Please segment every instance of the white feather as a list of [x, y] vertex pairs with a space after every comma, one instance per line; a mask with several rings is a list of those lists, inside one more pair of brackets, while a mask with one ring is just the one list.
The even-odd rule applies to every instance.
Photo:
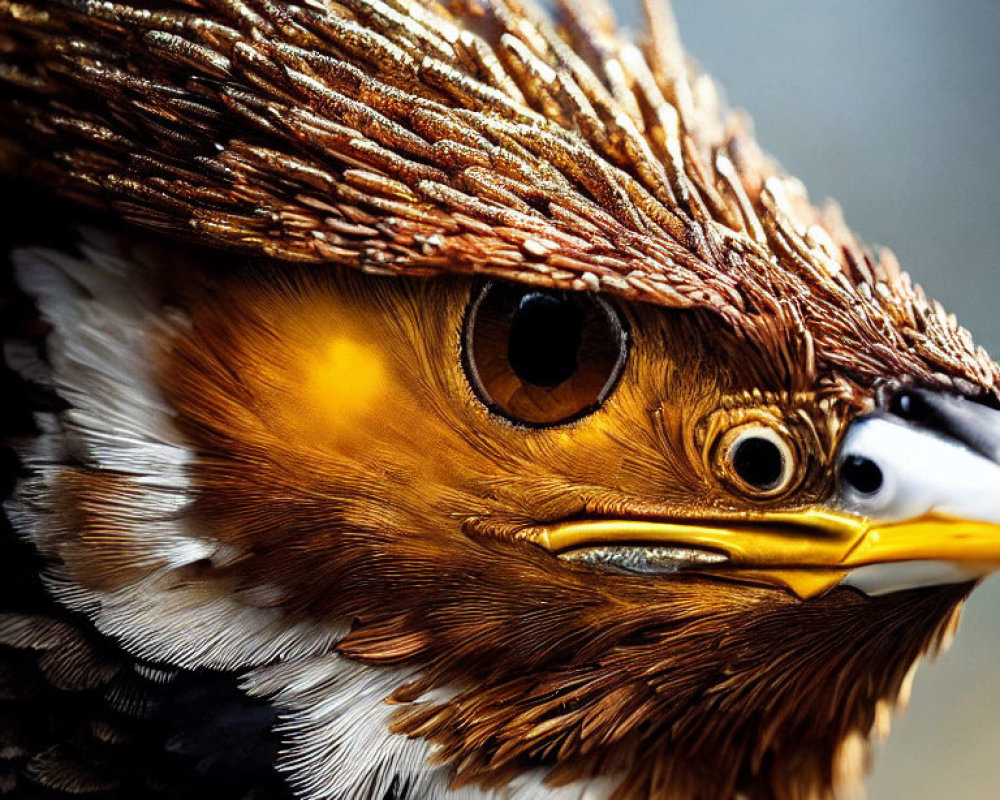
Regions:
[[[100, 631], [112, 636], [137, 657], [187, 668], [237, 669], [327, 650], [345, 632], [340, 627], [309, 621], [290, 623], [278, 609], [244, 605], [238, 592], [174, 578], [176, 571], [203, 560], [232, 559], [212, 539], [196, 530], [184, 513], [192, 501], [192, 448], [175, 424], [173, 414], [151, 371], [155, 341], [186, 324], [182, 316], [161, 306], [148, 278], [163, 270], [156, 253], [126, 250], [114, 237], [86, 231], [82, 259], [49, 250], [23, 250], [13, 255], [17, 279], [52, 328], [47, 341], [48, 367], [42, 370], [23, 346], [8, 347], [8, 359], [27, 379], [42, 379], [71, 406], [60, 414], [38, 414], [40, 433], [20, 454], [32, 476], [22, 481], [6, 509], [15, 529], [54, 563], [48, 581], [53, 594], [69, 607], [86, 612]], [[100, 514], [127, 537], [133, 566], [145, 567], [145, 574], [113, 592], [93, 589], [79, 582], [73, 546], [79, 534], [58, 490], [58, 480], [71, 463], [112, 475], [129, 489], [111, 494]]]
[[[249, 694], [269, 698], [283, 712], [279, 729], [284, 743], [278, 765], [304, 800], [369, 800], [385, 796], [394, 779], [409, 787], [407, 797], [422, 800], [607, 800], [618, 784], [616, 776], [585, 780], [554, 788], [545, 785], [546, 769], [536, 769], [518, 776], [503, 789], [484, 789], [474, 786], [451, 789], [452, 771], [448, 765], [430, 765], [433, 744], [390, 732], [390, 722], [401, 705], [387, 701], [394, 691], [418, 677], [420, 671], [374, 667], [347, 660], [333, 653], [255, 669], [243, 683]], [[447, 701], [454, 693], [446, 689], [427, 693], [414, 702], [421, 703]]]

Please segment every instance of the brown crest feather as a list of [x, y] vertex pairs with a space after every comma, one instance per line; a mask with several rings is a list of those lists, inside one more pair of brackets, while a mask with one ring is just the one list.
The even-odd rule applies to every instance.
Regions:
[[1, 75], [14, 90], [0, 110], [8, 164], [22, 161], [65, 193], [90, 204], [111, 205], [130, 221], [207, 244], [294, 261], [347, 264], [370, 271], [417, 275], [442, 271], [485, 272], [536, 284], [602, 291], [671, 307], [710, 308], [765, 357], [819, 372], [828, 390], [851, 393], [844, 380], [865, 388], [888, 378], [979, 393], [994, 391], [1000, 371], [955, 321], [911, 283], [888, 253], [878, 258], [859, 246], [835, 214], [823, 214], [809, 204], [800, 185], [759, 152], [743, 117], [722, 111], [713, 83], [688, 65], [668, 10], [657, 0], [646, 1], [647, 31], [637, 45], [623, 37], [603, 0], [563, 0], [552, 18], [528, 0], [460, 0], [450, 3], [368, 0], [281, 5], [266, 1], [106, 3], [74, 0], [41, 3], [0, 1]]

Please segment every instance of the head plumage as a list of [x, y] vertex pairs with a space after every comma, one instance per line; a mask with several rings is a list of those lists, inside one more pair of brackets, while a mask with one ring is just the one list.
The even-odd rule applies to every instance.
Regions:
[[690, 64], [679, 44], [671, 16], [660, 0], [645, 0], [646, 30], [635, 43], [622, 35], [603, 0], [560, 0], [552, 17], [527, 0], [460, 0], [444, 3], [403, 0], [311, 0], [295, 6], [256, 0], [109, 3], [62, 0], [50, 3], [0, 3], [0, 33], [6, 41], [1, 76], [16, 89], [1, 111], [4, 162], [23, 164], [77, 200], [114, 208], [131, 222], [208, 245], [298, 262], [349, 264], [370, 272], [418, 275], [444, 271], [484, 273], [541, 285], [603, 292], [673, 308], [706, 309], [718, 315], [789, 388], [811, 387], [848, 401], [888, 378], [972, 393], [994, 392], [1000, 370], [961, 327], [902, 273], [890, 253], [873, 254], [855, 241], [834, 208], [815, 209], [799, 184], [759, 151], [744, 117], [724, 110], [713, 82]]

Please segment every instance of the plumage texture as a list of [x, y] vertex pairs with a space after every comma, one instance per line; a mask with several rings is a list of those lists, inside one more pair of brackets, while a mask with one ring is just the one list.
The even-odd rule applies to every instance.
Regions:
[[[69, 197], [164, 235], [81, 232], [72, 246], [19, 252], [16, 273], [42, 320], [8, 350], [9, 365], [45, 396], [30, 402], [38, 428], [19, 448], [24, 474], [5, 513], [37, 555], [22, 569], [43, 574], [38, 600], [0, 619], [0, 648], [58, 693], [88, 691], [74, 715], [55, 715], [53, 743], [19, 738], [1, 761], [0, 789], [154, 797], [279, 798], [289, 791], [306, 800], [729, 800], [825, 800], [864, 773], [868, 736], [883, 731], [890, 708], [905, 700], [915, 662], [949, 638], [969, 585], [949, 586], [871, 598], [841, 588], [807, 602], [776, 589], [692, 571], [665, 579], [613, 574], [554, 557], [518, 536], [527, 526], [590, 515], [684, 518], [798, 509], [831, 500], [836, 448], [846, 424], [873, 406], [882, 386], [912, 383], [995, 401], [999, 367], [883, 253], [877, 258], [856, 243], [833, 209], [814, 210], [799, 185], [756, 149], [744, 118], [722, 111], [713, 85], [685, 59], [667, 13], [650, 4], [648, 34], [630, 44], [601, 3], [564, 2], [553, 21], [529, 3], [477, 2], [203, 0], [124, 3], [0, 1], [0, 55], [12, 96], [0, 106], [4, 166], [32, 174]], [[531, 430], [499, 419], [478, 398], [463, 367], [463, 325], [482, 274], [533, 285], [599, 292], [615, 300], [629, 332], [629, 360], [612, 397], [573, 425]], [[718, 438], [750, 421], [780, 432], [797, 459], [789, 487], [762, 500], [738, 491], [719, 464]], [[108, 775], [71, 749], [78, 717], [108, 739], [99, 717], [110, 705], [141, 731], [134, 760], [111, 759]], [[187, 696], [221, 703], [220, 727], [170, 718]], [[171, 742], [184, 758], [174, 783], [160, 779], [158, 760]], [[239, 731], [243, 763], [228, 753], [227, 728]]]
[[852, 393], [845, 381], [867, 387], [888, 375], [973, 393], [993, 390], [1000, 372], [957, 323], [910, 282], [887, 252], [876, 258], [858, 245], [832, 208], [822, 212], [810, 206], [800, 185], [759, 152], [742, 117], [724, 112], [712, 82], [689, 65], [667, 12], [656, 0], [647, 3], [648, 29], [637, 44], [618, 34], [611, 10], [599, 0], [560, 2], [554, 22], [532, 2], [373, 0], [279, 4], [266, 1], [115, 3], [84, 0], [38, 4], [5, 0], [0, 6], [6, 79], [18, 92], [3, 111], [6, 129], [24, 134], [4, 149], [11, 164], [25, 159], [63, 192], [90, 203], [109, 204], [139, 224], [213, 245], [297, 261], [350, 264], [370, 271], [416, 275], [440, 271], [487, 272], [534, 283], [600, 291], [672, 307], [712, 309], [767, 358], [822, 381], [827, 392]]
[[[22, 480], [7, 515], [48, 562], [48, 590], [136, 659], [186, 671], [223, 670], [280, 712], [278, 769], [304, 798], [468, 798], [648, 798], [665, 797], [826, 797], [831, 785], [863, 772], [866, 738], [904, 697], [913, 662], [952, 628], [966, 585], [871, 601], [842, 590], [808, 604], [775, 590], [684, 578], [663, 582], [580, 569], [512, 537], [523, 524], [587, 513], [695, 513], [747, 506], [712, 470], [708, 419], [772, 415], [794, 432], [808, 458], [786, 504], [806, 503], [828, 495], [830, 453], [844, 408], [789, 395], [767, 382], [765, 369], [737, 369], [740, 352], [725, 325], [701, 314], [673, 316], [644, 305], [627, 309], [635, 340], [623, 384], [604, 408], [573, 426], [530, 432], [492, 419], [462, 376], [458, 337], [469, 289], [468, 281], [389, 278], [266, 265], [206, 275], [186, 251], [142, 247], [91, 233], [79, 259], [48, 251], [21, 254], [21, 279], [51, 326], [48, 384], [72, 407], [38, 419], [44, 431], [23, 455], [34, 477]], [[347, 340], [370, 350], [384, 377], [381, 389], [360, 405], [311, 391], [315, 367], [326, 370], [327, 344]]]

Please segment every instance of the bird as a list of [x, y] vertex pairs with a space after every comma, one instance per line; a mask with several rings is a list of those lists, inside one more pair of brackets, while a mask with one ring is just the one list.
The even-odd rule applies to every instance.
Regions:
[[6, 516], [0, 620], [0, 792], [15, 798], [168, 798], [348, 800], [823, 800], [858, 786], [896, 705], [905, 704], [917, 663], [951, 641], [965, 597], [1000, 563], [1000, 366], [883, 251], [871, 251], [756, 145], [747, 118], [726, 109], [714, 84], [685, 54], [667, 6], [646, 0], [644, 32], [630, 38], [603, 0], [559, 0], [551, 11], [523, 0], [302, 0], [4, 1], [0, 5], [4, 98], [0, 112], [0, 165], [61, 209], [67, 226], [14, 253], [5, 352], [21, 420]]

